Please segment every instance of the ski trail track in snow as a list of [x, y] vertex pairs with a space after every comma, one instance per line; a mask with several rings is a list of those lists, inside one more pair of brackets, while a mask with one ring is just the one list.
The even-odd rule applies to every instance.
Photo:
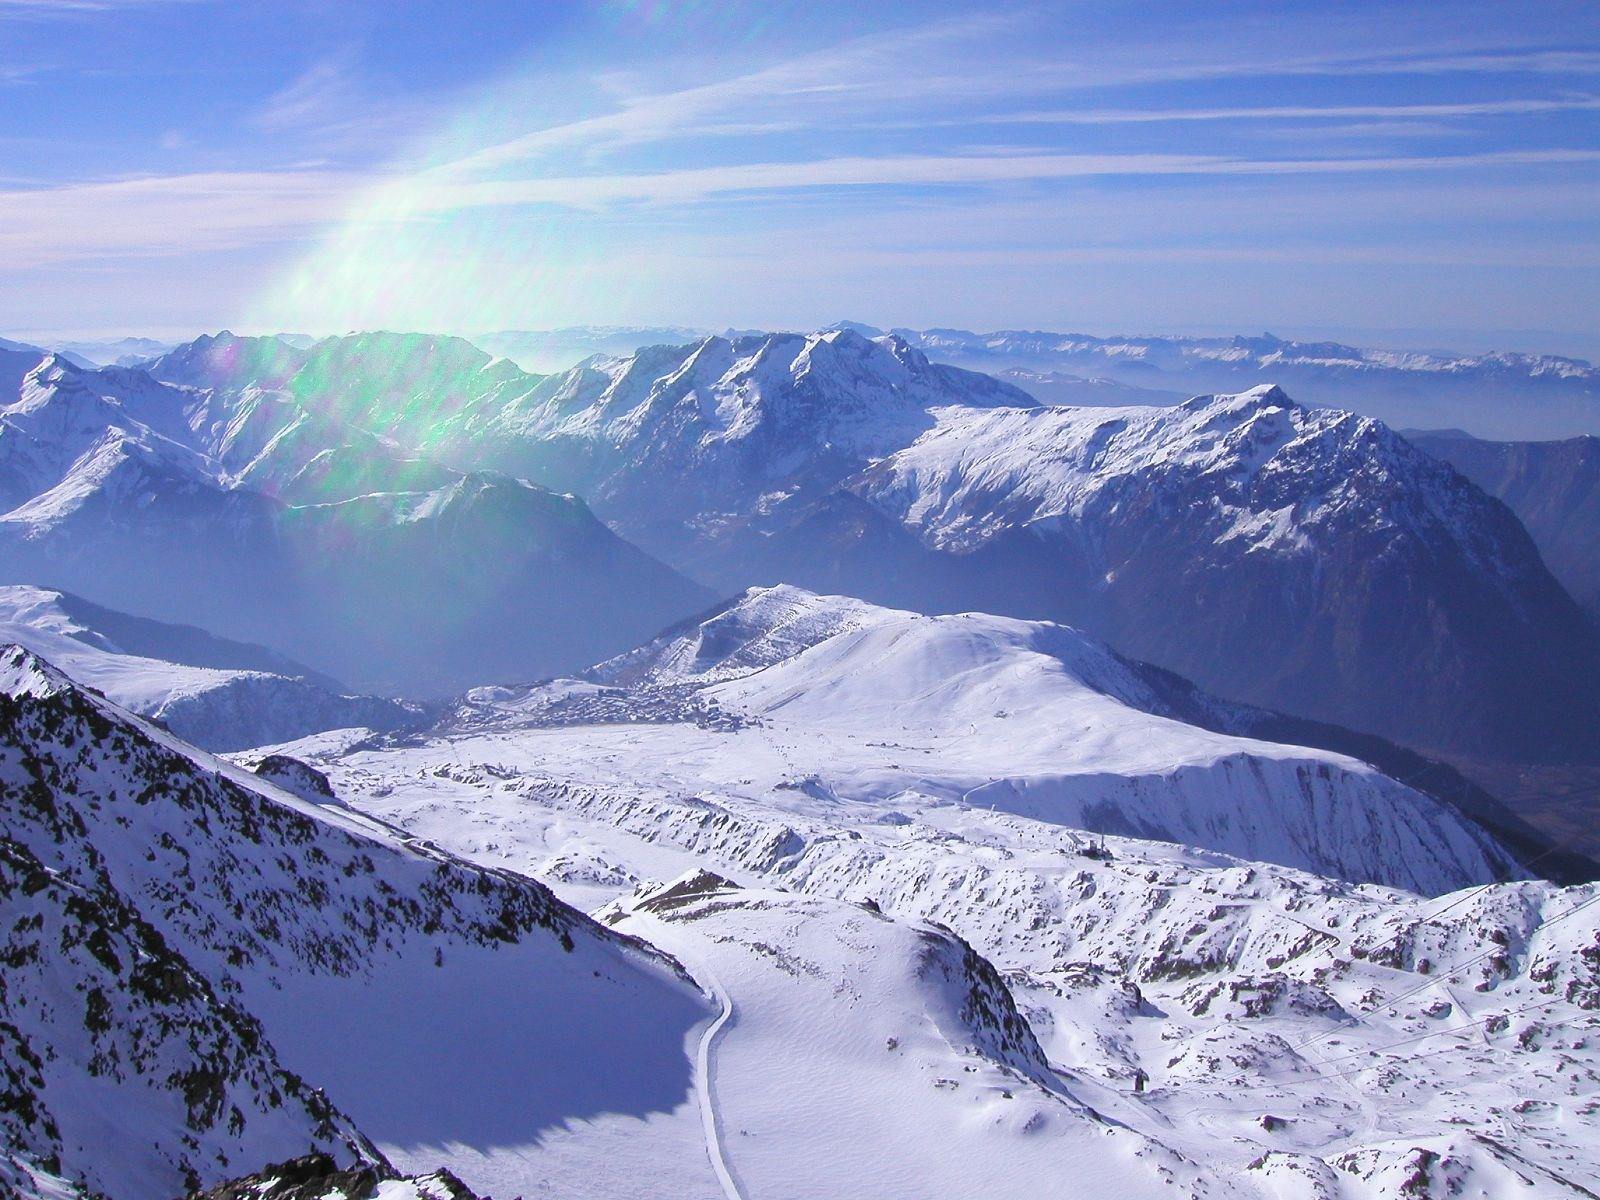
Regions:
[[[707, 1155], [726, 1200], [749, 1200], [737, 1178], [726, 1155], [715, 1098], [713, 1068], [715, 1044], [736, 1018], [736, 1009], [732, 998], [715, 974], [698, 956], [683, 950], [680, 941], [669, 934], [664, 938], [655, 938], [656, 944], [675, 955], [696, 980], [718, 1002], [720, 1011], [702, 1031], [697, 1048], [696, 1084]], [[646, 922], [656, 934], [666, 932], [662, 923], [652, 916], [635, 911], [629, 915], [633, 920]]]

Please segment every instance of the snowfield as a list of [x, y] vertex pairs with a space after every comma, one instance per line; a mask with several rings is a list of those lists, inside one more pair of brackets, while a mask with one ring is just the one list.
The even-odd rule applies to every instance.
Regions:
[[[287, 746], [327, 772], [341, 801], [471, 859], [543, 879], [563, 898], [672, 951], [724, 1009], [698, 1044], [729, 1174], [743, 1196], [1176, 1194], [1373, 1200], [1417, 1196], [1585, 1196], [1599, 1173], [1600, 888], [1506, 881], [1498, 848], [1451, 811], [1350, 759], [1204, 733], [1142, 709], [1139, 671], [1068, 630], [978, 617], [924, 618], [784, 588], [758, 591], [576, 681], [475, 693], [431, 736]], [[958, 975], [911, 965], [933, 940], [947, 966], [954, 954], [959, 937], [1000, 980], [1028, 1032], [1014, 1035], [997, 992], [976, 1026], [945, 990]], [[1081, 791], [1051, 790], [1025, 805], [1027, 768], [1048, 762]], [[1141, 818], [1182, 823], [1182, 838], [1111, 828]], [[1324, 780], [1331, 826], [1292, 815], [1319, 811], [1304, 775]], [[1253, 862], [1217, 843], [1248, 837]], [[554, 1144], [569, 1155], [586, 1149], [577, 1132]], [[999, 765], [1010, 782], [1001, 790], [980, 782]], [[1217, 782], [1217, 761], [1238, 763], [1229, 783]]]

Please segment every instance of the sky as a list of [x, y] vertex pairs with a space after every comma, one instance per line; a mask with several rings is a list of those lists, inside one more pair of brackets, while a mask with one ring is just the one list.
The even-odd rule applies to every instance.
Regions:
[[380, 327], [460, 332], [596, 324], [812, 328], [845, 318], [887, 326], [1311, 335], [1423, 348], [1518, 349], [1600, 356], [1600, 5], [1590, 0], [1477, 3], [939, 3], [479, 0], [261, 0], [0, 0], [0, 331], [10, 336], [190, 335], [220, 328], [321, 333]]

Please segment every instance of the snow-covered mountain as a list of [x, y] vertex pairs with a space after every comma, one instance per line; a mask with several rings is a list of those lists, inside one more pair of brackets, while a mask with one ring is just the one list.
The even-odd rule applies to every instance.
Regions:
[[445, 437], [457, 458], [476, 458], [584, 495], [606, 521], [668, 562], [725, 590], [783, 581], [929, 611], [979, 610], [1066, 621], [1231, 698], [1384, 736], [1432, 752], [1487, 758], [1561, 761], [1600, 754], [1587, 714], [1600, 702], [1600, 640], [1544, 566], [1526, 534], [1504, 508], [1369, 417], [1299, 406], [1274, 386], [1163, 408], [1045, 407], [983, 376], [938, 366], [894, 336], [872, 342], [850, 328], [802, 337], [785, 335], [648, 349], [627, 360], [598, 360], [540, 382], [519, 399], [462, 418]]
[[[1580, 359], [1509, 352], [1473, 355], [1366, 349], [1330, 342], [1299, 342], [1263, 334], [1257, 337], [1097, 337], [1084, 334], [1013, 330], [981, 333], [955, 329], [896, 329], [892, 333], [939, 361], [992, 372], [1014, 369], [1104, 378], [1135, 387], [1190, 394], [1244, 390], [1263, 383], [1280, 383], [1313, 404], [1344, 407], [1394, 424], [1416, 427], [1469, 426], [1481, 436], [1525, 439], [1593, 433], [1600, 429], [1600, 369]], [[869, 337], [880, 332], [861, 326]]]
[[[727, 606], [590, 671], [588, 689], [558, 682], [519, 693], [475, 692], [445, 726], [482, 733], [569, 721], [599, 722], [605, 713], [700, 717], [704, 732], [630, 733], [639, 742], [628, 771], [717, 781], [762, 795], [787, 789], [840, 804], [954, 804], [1015, 813], [1068, 828], [1164, 840], [1341, 877], [1438, 893], [1517, 870], [1511, 858], [1469, 818], [1355, 760], [1325, 752], [1215, 732], [1188, 724], [1167, 697], [1169, 682], [1067, 627], [975, 614], [931, 617], [782, 587], [752, 590]], [[571, 751], [549, 750], [551, 764]]]
[[680, 561], [704, 554], [696, 543], [721, 541], [762, 525], [772, 509], [814, 499], [854, 472], [934, 427], [936, 409], [947, 406], [1033, 406], [1031, 397], [990, 377], [938, 365], [893, 338], [875, 343], [845, 329], [810, 335], [779, 334], [703, 339], [687, 346], [654, 346], [628, 359], [593, 360], [564, 374], [547, 378], [522, 397], [456, 421], [447, 439], [458, 459], [468, 456], [585, 496], [602, 516], [642, 545]]
[[420, 723], [422, 711], [391, 700], [344, 694], [337, 685], [266, 649], [218, 639], [192, 627], [169, 625], [106, 610], [67, 593], [25, 586], [0, 586], [0, 642], [24, 646], [82, 685], [97, 690], [124, 708], [161, 723], [185, 741], [218, 752], [293, 740], [317, 731], [354, 727], [385, 731]]
[[[832, 1196], [907, 1178], [926, 1196], [1143, 1193], [1149, 1168], [1183, 1195], [1371, 1200], [1446, 1194], [1579, 1196], [1595, 1172], [1596, 1011], [1600, 1011], [1600, 893], [1533, 882], [1499, 883], [1483, 837], [1449, 809], [1348, 758], [1205, 733], [1162, 714], [1164, 682], [1065, 629], [976, 616], [926, 617], [783, 589], [755, 592], [575, 681], [475, 692], [429, 737], [388, 744], [305, 743], [300, 747], [348, 804], [485, 863], [542, 877], [560, 894], [671, 950], [716, 995], [722, 1014], [698, 1044], [715, 1118], [709, 1131], [736, 1195]], [[1375, 851], [1390, 881], [1458, 891], [1431, 899], [1373, 883], [1358, 859], [1317, 862], [1347, 879], [1232, 856], [1206, 846], [1265, 846], [1295, 827], [1294, 853]], [[1211, 840], [1173, 842], [1085, 832], [1147, 817], [1184, 822]], [[1085, 1114], [1117, 1130], [1083, 1139]], [[975, 980], [985, 1001], [960, 1000]]]
[[[301, 346], [223, 334], [179, 348], [152, 365], [164, 385], [136, 372], [83, 372], [54, 359], [34, 369], [0, 427], [0, 478], [16, 491], [0, 529], [23, 582], [45, 582], [282, 648], [361, 687], [446, 689], [572, 669], [710, 601], [710, 596], [610, 535], [575, 502], [535, 490], [518, 479], [581, 495], [624, 538], [723, 591], [779, 580], [932, 611], [976, 609], [1068, 621], [1227, 696], [1462, 757], [1563, 761], [1599, 753], [1583, 716], [1595, 702], [1600, 644], [1506, 512], [1370, 419], [1296, 405], [1272, 387], [1165, 408], [1048, 408], [993, 378], [937, 364], [902, 340], [839, 329], [811, 335], [751, 335], [652, 348], [540, 379], [459, 339], [371, 333]], [[457, 612], [450, 583], [477, 600], [467, 623], [504, 641], [429, 626], [432, 614]], [[305, 615], [316, 610], [376, 613], [358, 629]], [[298, 609], [276, 600], [288, 579], [305, 598]], [[232, 558], [197, 547], [250, 547]]]
[[[228, 636], [278, 646], [319, 669], [369, 688], [443, 692], [489, 679], [530, 678], [623, 648], [711, 599], [708, 593], [613, 535], [577, 500], [507, 476], [454, 470], [410, 452], [395, 437], [423, 437], [459, 398], [432, 390], [458, 375], [525, 380], [515, 368], [457, 340], [376, 337], [333, 340], [303, 351], [276, 339], [215, 338], [176, 350], [156, 365], [168, 375], [201, 383], [165, 383], [138, 369], [84, 370], [53, 356], [30, 368], [0, 417], [0, 580], [66, 588], [116, 607], [195, 624]], [[471, 403], [496, 403], [493, 385]]]
[[71, 682], [37, 657], [13, 646], [0, 652], [0, 885], [7, 974], [1, 996], [6, 1096], [0, 1151], [16, 1186], [40, 1195], [49, 1176], [122, 1200], [160, 1200], [314, 1150], [386, 1166], [437, 1156], [449, 1143], [516, 1160], [549, 1129], [618, 1112], [674, 1111], [691, 1085], [681, 1041], [706, 1010], [669, 961], [592, 923], [529, 880], [476, 868], [335, 805], [317, 805], [192, 749]]
[[1487, 758], [1586, 758], [1598, 752], [1589, 716], [1600, 702], [1600, 638], [1544, 566], [1530, 538], [1507, 509], [1373, 419], [1297, 406], [1278, 388], [1262, 388], [1237, 396], [1199, 397], [1173, 409], [951, 410], [936, 429], [845, 484], [937, 552], [966, 565], [963, 598], [992, 599], [1003, 609], [1077, 622], [1126, 652], [1176, 671], [1223, 695], [1391, 737], [1419, 748]]

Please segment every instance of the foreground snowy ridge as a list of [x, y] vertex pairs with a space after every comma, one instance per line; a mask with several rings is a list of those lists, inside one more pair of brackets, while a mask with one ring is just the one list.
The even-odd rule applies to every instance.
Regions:
[[[677, 1046], [705, 1009], [669, 961], [594, 924], [527, 879], [471, 866], [349, 811], [312, 803], [192, 749], [82, 689], [25, 650], [0, 649], [0, 844], [6, 856], [0, 899], [9, 958], [3, 1005], [11, 1093], [0, 1150], [15, 1180], [43, 1171], [118, 1200], [161, 1200], [312, 1149], [379, 1164], [395, 1144], [431, 1147], [451, 1141], [529, 1145], [551, 1124], [624, 1106], [673, 1109], [690, 1083]], [[562, 1087], [508, 1100], [496, 1090], [533, 1066]], [[585, 1064], [604, 1048], [624, 1054], [601, 1078], [585, 1077]]]
[[[571, 682], [475, 692], [433, 736], [393, 743], [315, 738], [290, 749], [317, 762], [342, 800], [481, 861], [539, 875], [563, 896], [670, 948], [729, 999], [710, 1054], [727, 1163], [748, 1194], [848, 1195], [852, 1174], [929, 1195], [1080, 1195], [1082, 1180], [1050, 1163], [1093, 1164], [1100, 1193], [1137, 1187], [1145, 1163], [1180, 1194], [1378, 1200], [1458, 1194], [1580, 1196], [1597, 1171], [1600, 891], [1536, 882], [1498, 883], [1487, 858], [1437, 899], [1168, 842], [1084, 833], [1079, 818], [1106, 817], [1106, 807], [977, 803], [969, 794], [989, 743], [1009, 774], [1030, 753], [1112, 763], [1096, 786], [1111, 809], [1183, 820], [1182, 790], [1130, 806], [1119, 782], [1140, 763], [1229, 750], [1265, 760], [1327, 754], [1201, 733], [1138, 708], [1139, 670], [1065, 629], [979, 617], [926, 618], [790, 589], [759, 589]], [[983, 1083], [945, 1058], [879, 1061], [906, 1043], [896, 1004], [867, 998], [904, 994], [886, 975], [902, 925], [945, 927], [998, 970], [1061, 1090]], [[1327, 780], [1337, 807], [1362, 803], [1361, 779], [1371, 779], [1374, 818], [1409, 804], [1431, 818], [1413, 830], [1420, 843], [1483, 855], [1493, 847], [1456, 815], [1348, 760]], [[1208, 830], [1227, 837], [1303, 800], [1277, 780], [1257, 797], [1225, 787], [1238, 807]], [[1081, 1130], [1073, 1111], [1148, 1138], [1072, 1150]], [[1007, 698], [1011, 684], [1040, 703], [1037, 724]], [[658, 884], [709, 870], [731, 882]], [[924, 674], [897, 667], [896, 644]]]

